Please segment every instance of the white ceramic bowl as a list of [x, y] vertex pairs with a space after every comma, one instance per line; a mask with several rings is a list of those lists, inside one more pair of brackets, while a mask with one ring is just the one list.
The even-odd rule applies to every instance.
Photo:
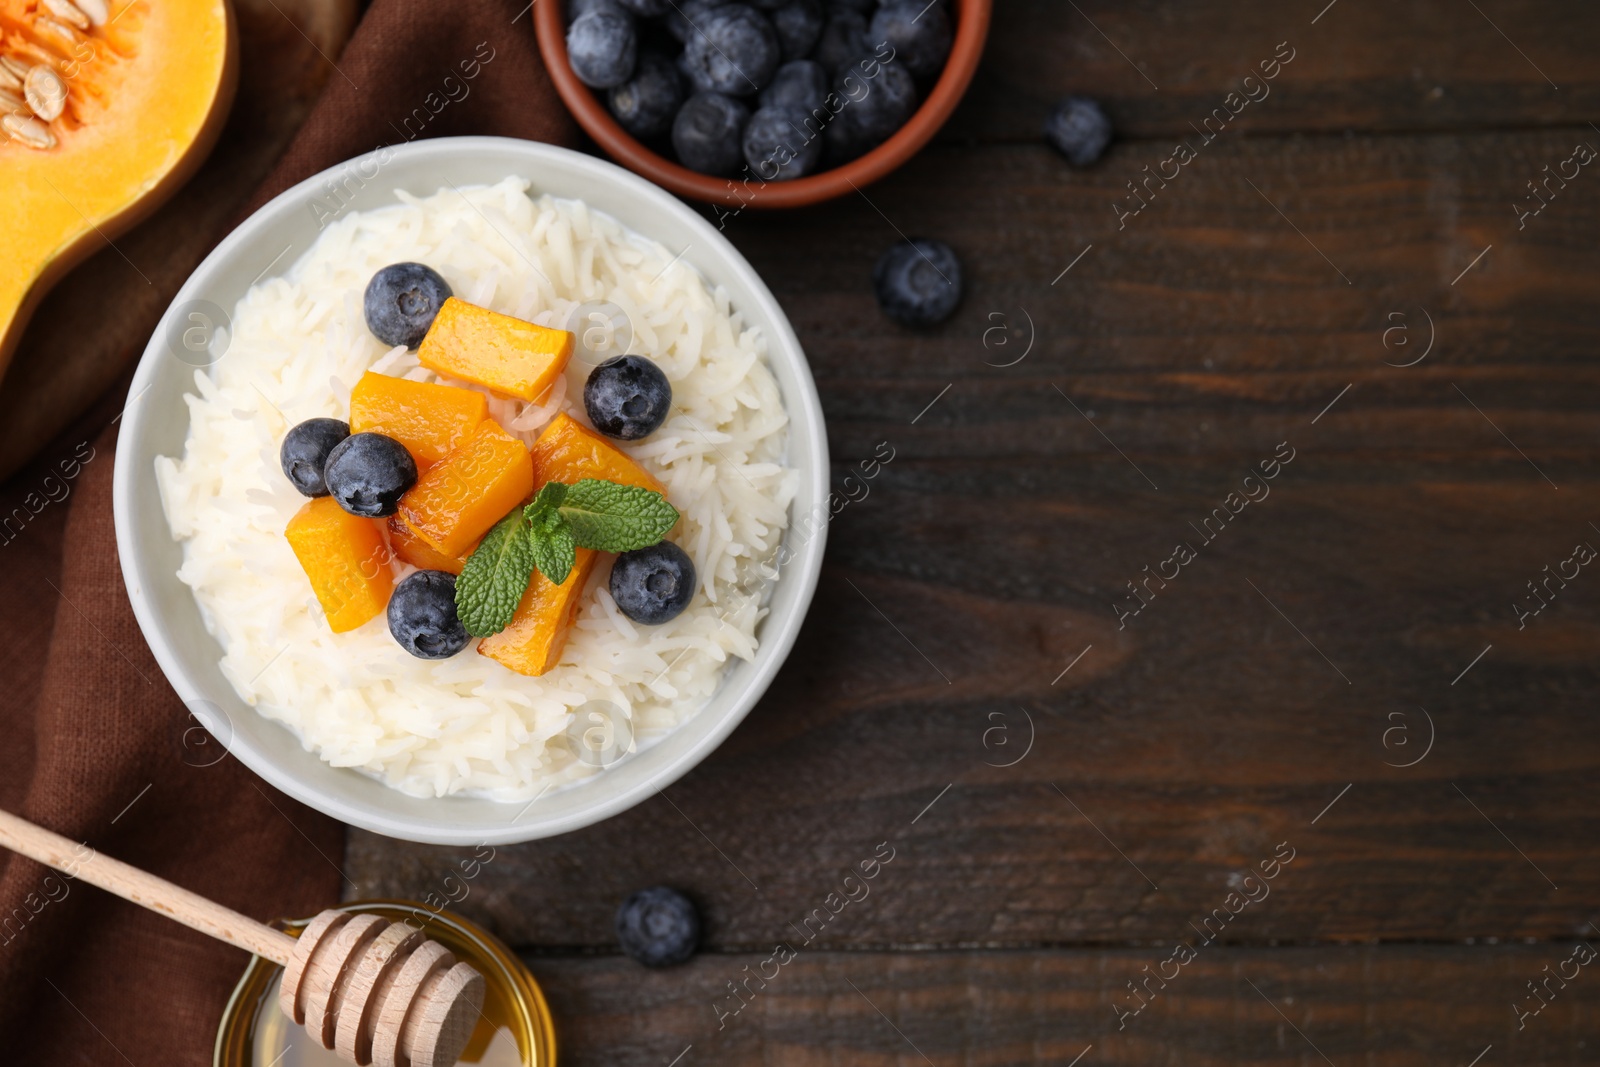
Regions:
[[761, 328], [791, 421], [787, 460], [801, 475], [791, 516], [825, 516], [830, 483], [826, 439], [819, 402], [804, 354], [781, 308], [751, 266], [715, 228], [668, 193], [615, 165], [559, 147], [511, 139], [474, 137], [425, 140], [382, 150], [308, 179], [274, 199], [223, 240], [179, 291], [147, 347], [132, 383], [117, 448], [114, 482], [115, 525], [124, 578], [136, 617], [165, 675], [198, 721], [234, 757], [286, 794], [347, 823], [397, 838], [440, 844], [510, 843], [550, 836], [590, 825], [644, 800], [691, 769], [729, 735], [767, 688], [795, 640], [821, 570], [825, 527], [807, 536], [790, 525], [789, 559], [776, 583], [754, 662], [731, 660], [721, 686], [708, 705], [660, 741], [579, 783], [552, 792], [527, 807], [471, 798], [422, 799], [405, 795], [353, 770], [333, 768], [305, 749], [284, 726], [263, 718], [241, 700], [219, 670], [220, 647], [204, 626], [194, 595], [174, 576], [182, 557], [162, 511], [154, 473], [155, 457], [180, 454], [189, 428], [183, 393], [192, 391], [196, 352], [255, 280], [284, 270], [309, 248], [329, 215], [392, 204], [396, 188], [428, 195], [447, 185], [489, 184], [513, 175], [529, 179], [534, 192], [581, 199], [638, 232], [677, 250], [712, 283], [723, 285], [746, 321]]

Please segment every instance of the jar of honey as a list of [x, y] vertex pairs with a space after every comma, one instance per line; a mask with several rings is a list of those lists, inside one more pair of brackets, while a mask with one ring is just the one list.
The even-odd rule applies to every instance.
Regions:
[[[408, 922], [480, 972], [487, 983], [482, 1016], [459, 1063], [479, 1067], [556, 1067], [556, 1053], [553, 1024], [542, 992], [523, 962], [491, 934], [465, 919], [418, 904], [384, 899], [346, 904], [338, 910], [374, 914], [398, 923]], [[213, 1067], [350, 1067], [281, 1013], [277, 1003], [281, 967], [254, 956], [227, 1005], [215, 1045]], [[281, 923], [286, 933], [297, 937], [310, 919]]]

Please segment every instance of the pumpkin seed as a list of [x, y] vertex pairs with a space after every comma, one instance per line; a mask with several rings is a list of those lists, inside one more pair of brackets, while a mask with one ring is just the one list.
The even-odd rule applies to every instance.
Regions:
[[90, 24], [90, 20], [82, 10], [70, 0], [41, 0], [41, 6], [61, 21], [80, 29], [87, 29]]
[[17, 95], [9, 89], [0, 87], [0, 111], [25, 115], [30, 114], [31, 110], [22, 97]]
[[106, 0], [77, 0], [76, 6], [80, 9], [91, 24], [98, 27], [106, 24], [109, 18], [109, 11]]
[[71, 27], [52, 18], [41, 16], [35, 19], [33, 23], [33, 29], [37, 33], [57, 38], [70, 49], [79, 39], [79, 34]]
[[26, 101], [36, 115], [48, 123], [61, 116], [65, 106], [67, 91], [65, 83], [53, 69], [42, 65], [34, 68], [28, 73], [24, 87]]
[[20, 91], [22, 87], [22, 78], [12, 72], [10, 68], [0, 62], [0, 88], [16, 91]]
[[14, 114], [0, 116], [0, 127], [12, 138], [30, 147], [38, 149], [49, 149], [54, 147], [58, 142], [47, 126], [34, 117]]
[[2, 55], [0, 59], [0, 64], [10, 75], [16, 79], [16, 88], [20, 89], [31, 67], [30, 63], [10, 55]]

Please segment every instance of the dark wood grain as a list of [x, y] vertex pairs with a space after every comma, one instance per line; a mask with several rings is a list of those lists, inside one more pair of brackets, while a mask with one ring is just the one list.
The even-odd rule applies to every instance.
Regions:
[[[1549, 1003], [1519, 1027], [1513, 1004], [1528, 1012], [1537, 1003], [1525, 984], [1557, 971], [1571, 955], [1575, 941], [1535, 946], [1409, 946], [1203, 950], [1164, 987], [1153, 979], [1154, 998], [1119, 1031], [1116, 1006], [1128, 1011], [1138, 1004], [1126, 983], [1144, 983], [1170, 955], [1171, 946], [1104, 951], [800, 953], [764, 985], [759, 975], [768, 954], [703, 956], [685, 968], [653, 974], [624, 959], [530, 959], [560, 1021], [564, 1064], [662, 1067], [692, 1045], [681, 1063], [829, 1065], [1070, 1064], [1128, 1064], [1214, 1065], [1364, 1063], [1409, 1067], [1464, 1065], [1492, 1046], [1482, 1063], [1588, 1064], [1597, 1039], [1595, 968], [1567, 963], [1571, 982], [1550, 981]], [[750, 981], [737, 1000], [725, 984]]]
[[1589, 4], [1540, 0], [1495, 0], [1475, 5], [1446, 0], [1381, 5], [1353, 0], [1299, 0], [1289, 4], [1096, 0], [1004, 0], [995, 6], [989, 45], [969, 97], [942, 135], [961, 140], [1037, 140], [1044, 118], [1062, 95], [1079, 92], [1104, 101], [1122, 136], [1141, 138], [1185, 136], [1249, 76], [1285, 42], [1293, 58], [1266, 87], [1244, 86], [1262, 99], [1244, 106], [1229, 128], [1248, 133], [1463, 130], [1600, 122], [1600, 83], [1590, 49], [1600, 30], [1600, 14]]

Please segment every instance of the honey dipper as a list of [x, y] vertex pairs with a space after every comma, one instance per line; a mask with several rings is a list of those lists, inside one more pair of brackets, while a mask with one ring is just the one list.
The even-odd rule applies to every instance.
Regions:
[[327, 909], [314, 918], [297, 939], [129, 865], [104, 856], [9, 813], [0, 810], [0, 845], [284, 967], [278, 1006], [325, 1047], [360, 1067], [454, 1067], [471, 1036], [483, 1002], [486, 983], [479, 973], [415, 929], [372, 915]]

